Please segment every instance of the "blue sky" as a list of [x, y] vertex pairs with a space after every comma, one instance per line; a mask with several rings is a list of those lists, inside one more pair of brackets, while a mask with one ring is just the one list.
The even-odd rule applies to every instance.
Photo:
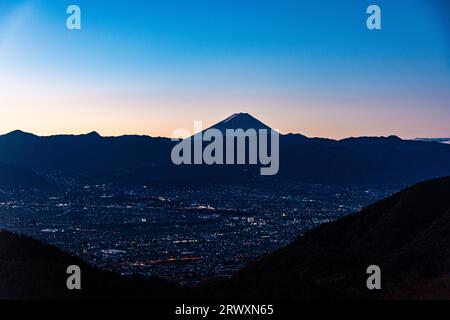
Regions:
[[[397, 134], [403, 137], [434, 136], [450, 136], [450, 47], [449, 4], [445, 1], [400, 0], [396, 1], [375, 0], [276, 1], [259, 0], [223, 1], [67, 1], [57, 0], [37, 1], [1, 0], [0, 8], [0, 132], [20, 129], [41, 134], [78, 133], [96, 130], [105, 135], [132, 133], [169, 136], [172, 131], [181, 127], [190, 128], [194, 120], [202, 120], [209, 125], [235, 112], [249, 112], [282, 132], [298, 132], [312, 136], [344, 137], [348, 136]], [[70, 31], [65, 27], [66, 9], [69, 4], [78, 4], [82, 12], [82, 31]], [[366, 27], [366, 7], [371, 4], [380, 5], [382, 12], [382, 31], [369, 31]]]

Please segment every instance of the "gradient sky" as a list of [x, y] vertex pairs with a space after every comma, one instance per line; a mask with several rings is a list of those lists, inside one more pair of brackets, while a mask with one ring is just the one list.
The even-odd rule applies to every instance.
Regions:
[[[320, 1], [254, 0], [194, 0], [126, 1], [50, 0], [40, 1], [0, 0], [0, 134], [18, 129], [42, 135], [61, 133], [84, 133], [95, 130], [103, 135], [140, 134], [168, 136], [178, 127], [192, 130], [193, 120], [203, 120], [206, 127], [236, 112], [248, 112], [283, 133], [296, 132], [312, 136], [339, 138], [350, 136], [395, 134], [405, 138], [450, 136], [450, 6], [447, 0], [324, 0]], [[376, 3], [382, 8], [382, 31], [369, 31], [366, 27], [366, 7]], [[82, 12], [82, 31], [69, 31], [66, 27], [66, 7], [71, 4], [80, 5]]]

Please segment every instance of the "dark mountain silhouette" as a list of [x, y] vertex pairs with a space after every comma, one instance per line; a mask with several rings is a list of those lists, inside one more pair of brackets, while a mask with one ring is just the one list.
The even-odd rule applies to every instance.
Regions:
[[[428, 181], [418, 184], [370, 206], [360, 212], [314, 229], [297, 239], [294, 243], [255, 262], [238, 272], [231, 281], [205, 285], [200, 289], [205, 295], [218, 298], [253, 299], [450, 299], [450, 177]], [[366, 270], [369, 265], [378, 265], [382, 272], [382, 290], [369, 291], [366, 287]]]
[[[169, 184], [242, 183], [263, 179], [259, 173], [260, 165], [218, 166], [197, 165], [177, 166], [172, 164], [170, 156], [172, 148], [176, 143], [167, 138], [156, 138], [135, 135], [115, 137], [103, 137], [95, 132], [84, 135], [62, 135], [42, 137], [17, 131], [0, 137], [0, 162], [29, 169], [41, 175], [57, 173], [91, 181], [112, 182], [146, 185], [157, 184]], [[450, 145], [434, 142], [403, 140], [395, 136], [385, 137], [365, 137], [337, 140], [318, 138], [309, 138], [299, 134], [280, 135], [280, 170], [277, 175], [268, 178], [314, 183], [341, 184], [410, 183], [450, 174]], [[252, 127], [256, 129], [271, 129], [267, 126], [247, 113], [235, 114], [213, 126], [221, 131], [240, 128], [246, 130]]]
[[40, 173], [59, 173], [89, 179], [99, 178], [104, 179], [113, 179], [115, 174], [147, 165], [168, 163], [170, 159], [170, 151], [173, 144], [170, 139], [141, 136], [103, 137], [94, 132], [84, 135], [61, 135], [42, 137], [14, 132], [0, 137], [0, 161], [6, 163], [28, 168]]
[[[359, 212], [334, 222], [323, 225], [308, 232], [290, 245], [255, 261], [235, 274], [231, 280], [214, 280], [194, 288], [182, 288], [168, 282], [156, 279], [145, 280], [125, 278], [115, 274], [98, 270], [53, 247], [27, 237], [14, 235], [8, 232], [0, 232], [0, 298], [35, 299], [90, 299], [117, 298], [183, 301], [224, 299], [232, 301], [279, 299], [433, 299], [450, 299], [450, 184], [450, 177], [423, 182], [406, 189]], [[66, 290], [66, 267], [74, 263], [82, 268], [83, 290], [74, 292]], [[369, 291], [366, 287], [366, 267], [374, 264], [381, 267], [382, 291]]]
[[46, 179], [38, 175], [31, 170], [18, 167], [1, 163], [0, 164], [0, 188], [37, 188], [46, 187], [50, 186]]
[[417, 138], [414, 140], [421, 141], [435, 142], [446, 143], [450, 143], [450, 138]]
[[321, 139], [317, 140], [303, 139], [285, 144], [281, 141], [280, 170], [279, 175], [283, 178], [289, 178], [304, 182], [337, 184], [392, 183], [400, 182], [413, 183], [430, 178], [449, 175], [450, 171], [449, 152], [449, 146], [442, 144], [403, 140], [397, 137], [363, 137], [346, 139], [338, 141]]
[[23, 141], [27, 140], [28, 139], [32, 139], [37, 138], [37, 136], [33, 134], [24, 132], [24, 131], [19, 130], [15, 130], [3, 136], [9, 138], [10, 140]]
[[263, 129], [267, 130], [271, 130], [271, 128], [254, 117], [247, 113], [236, 113], [222, 121], [210, 127], [210, 128], [214, 128], [220, 130], [224, 135], [227, 129], [242, 129], [244, 130], [253, 129], [257, 131]]

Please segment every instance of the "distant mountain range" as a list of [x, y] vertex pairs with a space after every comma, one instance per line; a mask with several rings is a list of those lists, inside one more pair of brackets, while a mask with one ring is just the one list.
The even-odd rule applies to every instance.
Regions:
[[450, 138], [416, 138], [415, 140], [419, 141], [436, 142], [445, 143], [450, 144]]
[[[210, 166], [204, 165], [176, 166], [172, 164], [170, 157], [172, 147], [176, 144], [171, 139], [132, 135], [116, 137], [103, 137], [95, 132], [83, 135], [61, 135], [42, 137], [20, 131], [16, 131], [0, 136], [0, 162], [17, 168], [23, 168], [23, 177], [32, 172], [42, 177], [51, 174], [56, 174], [76, 177], [85, 181], [126, 183], [136, 185], [168, 184], [241, 183], [263, 179], [259, 174], [259, 165]], [[278, 179], [313, 183], [342, 184], [412, 183], [426, 179], [450, 174], [450, 145], [434, 142], [403, 140], [395, 136], [385, 137], [363, 137], [338, 140], [319, 138], [311, 138], [298, 134], [280, 135], [280, 170], [278, 174], [267, 179]], [[226, 129], [270, 129], [268, 126], [246, 113], [235, 114], [213, 126], [222, 131]], [[0, 172], [0, 184], [8, 185], [8, 177]], [[35, 175], [29, 177], [30, 185], [34, 185]]]
[[[168, 282], [156, 279], [128, 279], [112, 273], [100, 271], [57, 249], [27, 237], [20, 237], [7, 232], [0, 232], [0, 298], [31, 299], [92, 299], [113, 298], [185, 301], [224, 299], [228, 301], [254, 301], [321, 299], [343, 300], [348, 299], [450, 299], [450, 188], [450, 176], [424, 182], [406, 189], [359, 212], [311, 230], [290, 245], [255, 261], [237, 273], [229, 280], [214, 280], [193, 288], [182, 288]], [[67, 291], [65, 285], [66, 276], [65, 268], [73, 263], [82, 267], [83, 290], [77, 292]], [[381, 268], [382, 290], [369, 291], [366, 287], [366, 267], [374, 264]]]

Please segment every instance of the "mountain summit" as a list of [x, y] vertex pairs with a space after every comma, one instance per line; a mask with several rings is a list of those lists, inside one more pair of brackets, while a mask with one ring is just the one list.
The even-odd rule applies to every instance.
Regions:
[[226, 129], [241, 129], [246, 130], [251, 129], [260, 130], [262, 129], [271, 130], [271, 128], [262, 122], [247, 113], [236, 113], [222, 121], [212, 126], [211, 128], [217, 129], [224, 133]]
[[21, 130], [15, 130], [0, 136], [7, 137], [11, 139], [23, 139], [36, 138], [37, 136], [31, 133], [25, 132]]

